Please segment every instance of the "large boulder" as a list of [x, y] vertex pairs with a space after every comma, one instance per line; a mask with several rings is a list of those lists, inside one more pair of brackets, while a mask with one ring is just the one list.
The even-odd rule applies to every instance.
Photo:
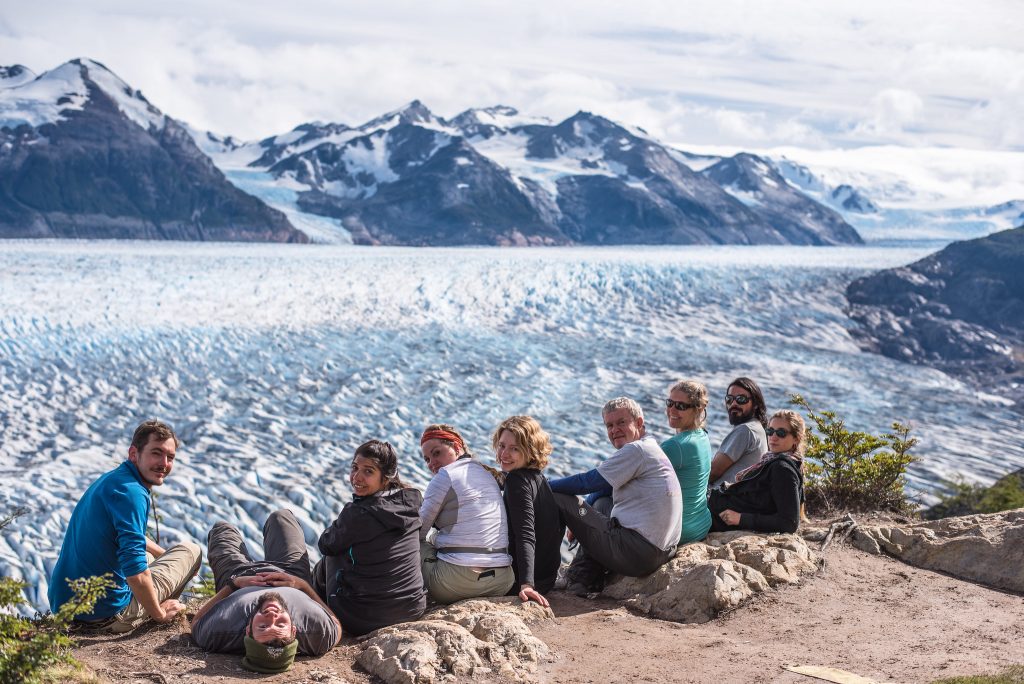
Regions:
[[854, 533], [851, 541], [858, 548], [875, 554], [886, 553], [918, 567], [944, 572], [959, 578], [978, 582], [999, 589], [1024, 593], [1024, 508], [1000, 513], [972, 515], [898, 526], [859, 526]]
[[650, 575], [641, 578], [618, 577], [604, 589], [604, 595], [625, 601], [631, 608], [657, 618], [687, 623], [703, 623], [711, 620], [724, 611], [738, 607], [754, 595], [774, 586], [797, 583], [801, 576], [818, 568], [815, 557], [803, 539], [792, 534], [761, 535], [748, 532], [713, 533], [702, 543], [689, 544], [680, 548], [674, 559]]
[[390, 684], [423, 684], [448, 678], [481, 677], [520, 681], [529, 679], [539, 663], [549, 655], [548, 647], [530, 632], [526, 624], [554, 617], [550, 609], [532, 603], [524, 604], [515, 597], [490, 600], [471, 599], [437, 609], [429, 613], [420, 621], [401, 624], [379, 630], [369, 636], [357, 661], [367, 670]]

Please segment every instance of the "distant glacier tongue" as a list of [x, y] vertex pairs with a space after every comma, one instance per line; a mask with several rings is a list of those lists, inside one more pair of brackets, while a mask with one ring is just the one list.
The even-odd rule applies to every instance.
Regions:
[[351, 496], [346, 474], [354, 447], [370, 438], [388, 439], [400, 452], [403, 477], [422, 486], [429, 476], [418, 456], [417, 437], [425, 423], [441, 420], [459, 425], [478, 456], [491, 463], [490, 432], [503, 417], [518, 413], [534, 414], [551, 434], [556, 448], [549, 472], [563, 474], [590, 467], [611, 452], [599, 418], [605, 399], [625, 394], [640, 400], [656, 438], [669, 436], [661, 405], [668, 384], [687, 377], [704, 381], [712, 394], [708, 428], [715, 448], [729, 429], [720, 400], [731, 377], [748, 374], [761, 382], [771, 410], [785, 407], [788, 392], [800, 392], [818, 407], [835, 409], [854, 427], [880, 432], [895, 419], [912, 421], [922, 460], [911, 469], [911, 487], [920, 492], [955, 472], [983, 482], [1024, 463], [1018, 420], [996, 396], [981, 395], [939, 372], [859, 352], [849, 335], [842, 288], [856, 275], [923, 257], [923, 250], [872, 248], [586, 248], [536, 250], [432, 249], [87, 242], [6, 242], [0, 252], [0, 515], [23, 505], [31, 509], [0, 536], [0, 574], [23, 576], [36, 606], [45, 606], [46, 584], [74, 503], [91, 481], [123, 459], [133, 427], [144, 418], [160, 417], [177, 426], [185, 445], [158, 499], [162, 533], [171, 540], [184, 536], [204, 542], [209, 527], [219, 518], [237, 523], [256, 549], [265, 515], [283, 505], [296, 511], [310, 545]]

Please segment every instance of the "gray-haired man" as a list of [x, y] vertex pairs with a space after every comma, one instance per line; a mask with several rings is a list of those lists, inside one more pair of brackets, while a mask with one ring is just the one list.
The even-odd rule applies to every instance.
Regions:
[[[580, 543], [580, 548], [568, 571], [569, 589], [579, 595], [601, 591], [608, 572], [631, 576], [643, 576], [651, 573], [674, 556], [681, 530], [682, 504], [680, 488], [674, 470], [656, 440], [646, 434], [642, 410], [633, 399], [619, 397], [604, 404], [602, 415], [608, 437], [617, 451], [596, 468], [585, 473], [553, 480], [550, 484], [563, 521]], [[611, 499], [603, 498], [594, 506], [579, 502], [575, 495], [609, 490], [613, 491]]]

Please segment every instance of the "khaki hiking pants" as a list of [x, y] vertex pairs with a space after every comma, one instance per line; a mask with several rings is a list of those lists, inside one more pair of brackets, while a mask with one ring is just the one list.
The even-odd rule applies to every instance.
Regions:
[[[147, 554], [152, 581], [158, 597], [158, 603], [170, 599], [177, 599], [191, 579], [198, 573], [202, 559], [201, 547], [193, 542], [185, 542], [169, 549], [155, 561]], [[134, 630], [151, 617], [133, 595], [129, 605], [115, 616], [115, 620], [106, 628], [115, 633], [124, 633]]]
[[514, 572], [510, 566], [487, 568], [473, 568], [456, 565], [437, 558], [435, 546], [428, 542], [420, 542], [421, 566], [425, 586], [431, 599], [439, 603], [446, 604], [469, 598], [507, 595], [514, 582]]

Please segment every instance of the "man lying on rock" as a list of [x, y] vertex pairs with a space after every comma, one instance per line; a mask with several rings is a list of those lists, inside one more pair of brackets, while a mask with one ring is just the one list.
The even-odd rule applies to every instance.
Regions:
[[208, 559], [213, 572], [217, 593], [197, 612], [192, 625], [192, 637], [200, 647], [211, 652], [244, 653], [242, 666], [251, 671], [263, 673], [287, 672], [297, 654], [320, 656], [328, 652], [341, 639], [342, 629], [340, 623], [311, 587], [311, 569], [304, 538], [298, 522], [291, 511], [282, 509], [271, 514], [263, 528], [265, 561], [254, 563], [238, 529], [223, 520], [215, 524], [208, 535]]
[[[581, 596], [602, 591], [608, 572], [635, 577], [650, 574], [674, 556], [681, 531], [682, 506], [680, 486], [672, 466], [655, 439], [647, 435], [641, 407], [632, 399], [620, 397], [605, 403], [602, 414], [609, 439], [617, 451], [594, 470], [549, 482], [562, 519], [581, 546], [568, 570], [569, 591]], [[613, 491], [611, 498], [603, 497], [594, 506], [579, 502], [575, 495], [609, 490]]]
[[129, 632], [149, 619], [159, 622], [170, 622], [184, 607], [177, 599], [187, 584], [198, 572], [201, 562], [201, 549], [196, 543], [184, 542], [165, 551], [158, 543], [146, 537], [151, 487], [162, 485], [172, 469], [179, 441], [171, 427], [161, 421], [149, 420], [139, 425], [134, 432], [126, 461], [98, 478], [87, 490], [74, 509], [50, 580], [48, 596], [51, 609], [55, 612], [74, 596], [68, 581], [111, 573], [115, 584], [96, 604], [92, 612], [77, 617], [77, 623], [118, 633]]

